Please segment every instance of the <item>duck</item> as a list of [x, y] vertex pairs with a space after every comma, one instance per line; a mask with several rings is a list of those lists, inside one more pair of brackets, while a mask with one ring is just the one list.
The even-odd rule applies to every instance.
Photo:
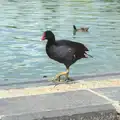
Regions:
[[75, 36], [76, 32], [88, 32], [88, 29], [90, 28], [86, 27], [82, 27], [78, 29], [77, 29], [75, 25], [73, 25], [73, 33]]
[[90, 55], [87, 52], [89, 51], [87, 47], [84, 44], [68, 40], [64, 39], [58, 40], [55, 39], [55, 36], [53, 32], [49, 30], [45, 30], [47, 31], [43, 32], [41, 39], [42, 41], [47, 40], [46, 47], [46, 53], [50, 59], [57, 61], [57, 62], [65, 65], [66, 69], [66, 71], [64, 72], [59, 73], [55, 76], [53, 80], [55, 81], [59, 81], [61, 80], [61, 76], [65, 76], [65, 81], [69, 81], [73, 80], [73, 79], [69, 77], [69, 74], [70, 66], [76, 62], [76, 61], [81, 59], [83, 58], [94, 57]]

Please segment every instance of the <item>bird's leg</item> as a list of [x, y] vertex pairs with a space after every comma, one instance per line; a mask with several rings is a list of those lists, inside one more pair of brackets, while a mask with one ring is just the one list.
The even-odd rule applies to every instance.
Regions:
[[69, 77], [69, 67], [68, 70], [67, 68], [68, 72], [66, 75], [66, 79], [64, 80], [69, 81], [73, 81], [73, 79]]
[[73, 81], [73, 79], [69, 77], [69, 68], [66, 68], [68, 69], [64, 72], [62, 72], [56, 75], [56, 77], [52, 80], [55, 81], [60, 81], [60, 77], [64, 75], [65, 75], [65, 81], [69, 82], [67, 81]]
[[69, 69], [67, 69], [67, 71], [59, 73], [60, 74], [57, 74], [54, 80], [56, 81], [60, 81], [60, 77], [63, 75], [65, 75], [65, 76], [69, 73]]

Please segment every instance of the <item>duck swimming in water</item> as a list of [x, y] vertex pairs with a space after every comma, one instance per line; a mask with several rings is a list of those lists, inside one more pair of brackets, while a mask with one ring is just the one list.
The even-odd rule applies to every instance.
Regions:
[[90, 28], [86, 27], [82, 27], [78, 29], [77, 29], [75, 25], [73, 25], [73, 33], [75, 36], [76, 32], [88, 32], [88, 29]]

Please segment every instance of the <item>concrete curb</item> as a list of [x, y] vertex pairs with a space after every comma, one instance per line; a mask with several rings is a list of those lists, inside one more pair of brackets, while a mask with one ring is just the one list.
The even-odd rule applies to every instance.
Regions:
[[120, 85], [120, 80], [118, 79], [111, 79], [107, 80], [97, 80], [81, 81], [75, 81], [68, 84], [58, 84], [57, 86], [55, 85], [44, 86], [34, 87], [21, 88], [17, 89], [19, 88], [13, 89], [6, 89], [8, 90], [2, 89], [0, 91], [0, 99], [3, 98], [10, 98], [14, 97], [27, 96], [35, 95], [46, 94], [57, 93], [61, 92], [74, 91], [78, 90], [91, 89], [101, 88], [114, 87], [119, 87]]

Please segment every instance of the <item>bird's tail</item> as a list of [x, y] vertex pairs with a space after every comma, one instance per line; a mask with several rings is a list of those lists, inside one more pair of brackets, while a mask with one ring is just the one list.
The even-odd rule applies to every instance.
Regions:
[[74, 24], [73, 26], [74, 30], [77, 30], [76, 26]]
[[73, 35], [75, 35], [77, 31], [77, 29], [75, 25], [73, 25]]

